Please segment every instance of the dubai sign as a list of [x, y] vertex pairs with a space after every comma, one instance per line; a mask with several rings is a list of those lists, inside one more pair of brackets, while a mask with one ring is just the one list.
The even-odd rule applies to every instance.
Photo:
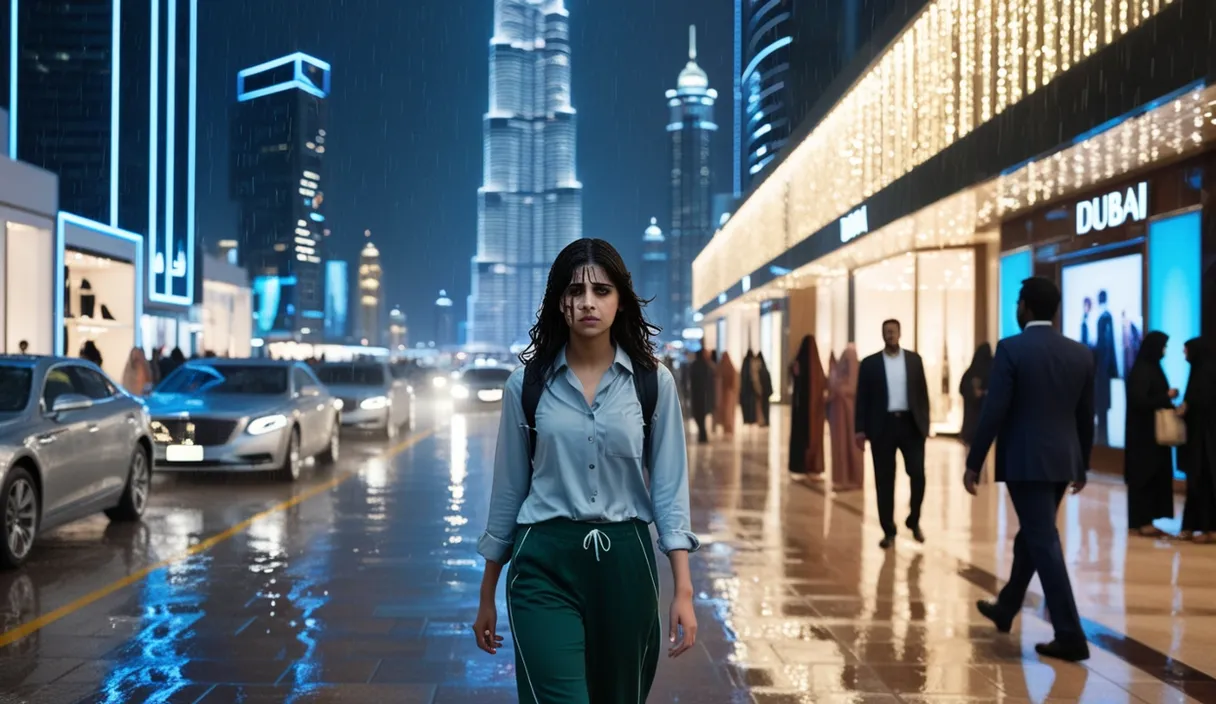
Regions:
[[867, 205], [862, 207], [843, 217], [840, 221], [840, 242], [846, 243], [864, 234], [869, 232]]
[[1142, 182], [1137, 185], [1129, 188], [1125, 192], [1115, 191], [1099, 197], [1077, 203], [1076, 208], [1076, 234], [1080, 236], [1121, 226], [1128, 222], [1139, 222], [1147, 219], [1149, 207], [1148, 198], [1148, 182]]

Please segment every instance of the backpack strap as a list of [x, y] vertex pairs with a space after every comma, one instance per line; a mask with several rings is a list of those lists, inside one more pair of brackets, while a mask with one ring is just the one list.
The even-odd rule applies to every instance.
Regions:
[[635, 370], [633, 376], [636, 393], [642, 408], [644, 427], [644, 446], [643, 463], [649, 470], [651, 458], [651, 447], [652, 423], [656, 411], [658, 394], [657, 369], [648, 369], [635, 364]]
[[529, 442], [529, 455], [530, 461], [534, 456], [537, 442], [536, 415], [540, 398], [545, 388], [545, 379], [542, 374], [534, 373], [535, 369], [530, 363], [525, 369], [521, 397], [522, 406], [525, 420], [527, 426]]

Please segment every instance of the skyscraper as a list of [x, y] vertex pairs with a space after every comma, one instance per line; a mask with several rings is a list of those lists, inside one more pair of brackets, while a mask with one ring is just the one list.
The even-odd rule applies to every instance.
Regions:
[[[382, 283], [382, 272], [378, 248], [369, 239], [360, 255], [359, 278], [360, 308], [360, 333], [366, 345], [379, 346], [381, 337], [381, 314], [383, 298]], [[365, 231], [365, 237], [370, 237], [370, 231]]]
[[59, 175], [59, 209], [103, 225], [145, 237], [148, 281], [144, 289], [149, 304], [175, 316], [195, 301], [195, 183], [198, 16], [196, 0], [155, 0], [141, 3], [8, 1], [0, 39], [7, 72], [2, 100], [9, 109], [9, 157], [42, 167]]
[[457, 344], [456, 333], [453, 318], [453, 302], [447, 295], [446, 290], [440, 290], [439, 297], [435, 302], [435, 335], [433, 341], [435, 345], [440, 348]]
[[689, 61], [679, 75], [677, 88], [666, 92], [670, 114], [667, 130], [671, 137], [671, 228], [667, 242], [669, 255], [669, 293], [668, 320], [660, 324], [670, 335], [678, 338], [684, 328], [692, 325], [692, 263], [714, 232], [712, 193], [713, 174], [710, 154], [711, 136], [718, 128], [714, 121], [713, 108], [718, 95], [709, 85], [708, 75], [696, 62], [696, 26], [690, 28]]
[[639, 294], [643, 299], [651, 299], [645, 310], [646, 316], [651, 323], [664, 327], [670, 323], [670, 317], [667, 313], [668, 295], [668, 259], [667, 244], [656, 218], [652, 218], [644, 233]]
[[468, 300], [469, 342], [508, 345], [525, 342], [543, 296], [548, 270], [562, 248], [582, 235], [581, 185], [576, 176], [576, 113], [571, 101], [569, 15], [562, 0], [495, 0], [494, 29], [490, 52], [489, 109], [484, 118], [484, 184], [479, 190], [478, 247], [472, 262], [472, 293]]
[[259, 321], [259, 328], [268, 338], [320, 341], [324, 333], [325, 299], [322, 241], [325, 227], [323, 165], [326, 150], [327, 100], [330, 82], [330, 64], [299, 52], [239, 71], [237, 78], [237, 99], [232, 122], [231, 189], [240, 206], [238, 257], [255, 282], [255, 296], [262, 298], [274, 294], [275, 301], [261, 300], [254, 305], [267, 319]]
[[896, 7], [896, 0], [774, 0], [762, 4], [747, 0], [735, 0], [735, 79], [735, 196], [742, 194], [767, 169], [834, 80]]

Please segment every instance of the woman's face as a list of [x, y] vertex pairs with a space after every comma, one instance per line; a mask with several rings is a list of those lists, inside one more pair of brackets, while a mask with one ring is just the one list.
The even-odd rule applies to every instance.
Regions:
[[619, 303], [619, 291], [599, 264], [577, 268], [563, 295], [562, 311], [567, 324], [573, 334], [586, 338], [594, 338], [610, 331], [618, 311]]
[[1189, 345], [1184, 345], [1184, 355], [1188, 362], [1190, 361], [1191, 355], [1191, 349]]

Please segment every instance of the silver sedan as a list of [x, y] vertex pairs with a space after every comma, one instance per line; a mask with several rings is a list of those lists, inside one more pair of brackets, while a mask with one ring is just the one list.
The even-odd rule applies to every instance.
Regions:
[[3, 514], [3, 539], [0, 543], [0, 567], [16, 567], [27, 559], [37, 534], [103, 510], [112, 521], [140, 520], [146, 507], [152, 471], [149, 417], [143, 405], [121, 389], [97, 367], [83, 360], [46, 357], [0, 356], [0, 510]]
[[304, 461], [313, 456], [326, 465], [337, 461], [339, 452], [341, 403], [332, 396], [307, 365], [292, 361], [207, 359], [188, 362], [163, 380], [147, 399], [158, 467], [170, 471], [275, 471], [281, 480], [294, 481], [300, 477]]
[[317, 368], [317, 375], [333, 394], [342, 400], [342, 423], [344, 427], [359, 430], [370, 430], [381, 433], [389, 440], [395, 439], [402, 428], [412, 428], [414, 391], [407, 381], [395, 378], [387, 362], [369, 361], [324, 363]]

